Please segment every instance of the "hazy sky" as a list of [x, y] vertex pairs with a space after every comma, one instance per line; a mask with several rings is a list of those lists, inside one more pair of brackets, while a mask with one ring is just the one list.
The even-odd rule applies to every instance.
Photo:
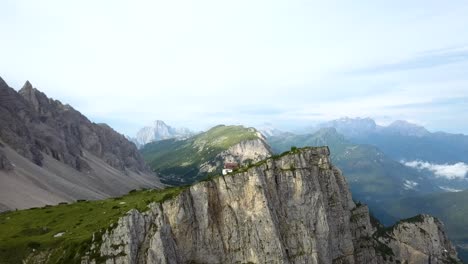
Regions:
[[26, 80], [48, 95], [71, 105], [96, 122], [106, 122], [122, 133], [133, 135], [137, 129], [155, 119], [162, 119], [173, 125], [201, 129], [218, 123], [255, 125], [270, 122], [282, 129], [304, 127], [320, 121], [345, 116], [369, 116], [381, 123], [404, 119], [424, 125], [431, 130], [468, 133], [468, 1], [462, 1], [254, 1], [157, 1], [96, 1], [0, 0], [0, 75], [12, 88], [19, 89]]

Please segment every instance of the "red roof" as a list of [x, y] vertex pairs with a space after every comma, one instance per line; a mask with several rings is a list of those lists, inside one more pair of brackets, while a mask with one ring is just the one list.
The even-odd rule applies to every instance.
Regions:
[[224, 166], [225, 169], [236, 169], [238, 166], [238, 164], [236, 163], [225, 163]]

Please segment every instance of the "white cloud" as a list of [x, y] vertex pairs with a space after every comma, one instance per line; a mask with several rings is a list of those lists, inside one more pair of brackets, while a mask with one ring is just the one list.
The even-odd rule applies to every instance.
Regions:
[[403, 161], [402, 163], [407, 166], [421, 170], [425, 169], [430, 171], [434, 173], [436, 177], [441, 177], [449, 179], [464, 179], [468, 172], [468, 164], [463, 162], [459, 162], [454, 164], [435, 164], [427, 162], [421, 161], [411, 161], [407, 162]]
[[407, 180], [405, 180], [404, 185], [404, 189], [408, 190], [413, 189], [415, 189], [416, 186], [418, 186], [418, 183], [413, 181]]
[[459, 192], [464, 190], [461, 189], [456, 189], [448, 187], [440, 186], [439, 187], [443, 190], [449, 192]]

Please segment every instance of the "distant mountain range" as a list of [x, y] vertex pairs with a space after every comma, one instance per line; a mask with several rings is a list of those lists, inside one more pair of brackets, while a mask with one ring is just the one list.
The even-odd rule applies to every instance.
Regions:
[[257, 128], [258, 131], [263, 134], [266, 138], [270, 137], [283, 135], [287, 133], [287, 132], [281, 130], [274, 127], [274, 125], [270, 123], [264, 123], [264, 124], [258, 127]]
[[388, 225], [399, 219], [420, 213], [425, 213], [437, 216], [445, 222], [450, 237], [455, 240], [461, 257], [468, 261], [468, 210], [466, 206], [468, 202], [468, 136], [460, 134], [453, 134], [442, 132], [431, 132], [421, 126], [404, 121], [396, 121], [387, 126], [379, 126], [370, 118], [343, 118], [323, 123], [310, 130], [316, 133], [301, 135], [289, 134], [277, 137], [269, 137], [268, 141], [276, 152], [284, 151], [292, 146], [317, 145], [329, 145], [332, 153], [332, 158], [337, 166], [342, 169], [349, 182], [354, 197], [368, 203], [373, 213], [382, 221]]
[[133, 189], [162, 186], [157, 178], [146, 165], [134, 144], [105, 124], [95, 124], [70, 106], [50, 98], [35, 88], [28, 82], [17, 92], [11, 88], [0, 78], [0, 211], [26, 208], [72, 201], [79, 199], [100, 199], [124, 194]]
[[396, 121], [387, 126], [380, 126], [376, 125], [375, 121], [369, 118], [342, 118], [321, 124], [320, 123], [319, 128], [328, 127], [333, 127], [341, 134], [356, 143], [375, 145], [395, 160], [402, 160], [409, 161], [416, 160], [427, 161], [433, 163], [445, 163], [468, 162], [468, 136], [461, 134], [453, 134], [442, 132], [437, 132], [433, 133], [421, 126], [410, 123], [406, 121]]
[[168, 125], [163, 121], [159, 120], [155, 120], [152, 125], [141, 128], [137, 133], [135, 137], [131, 139], [139, 148], [146, 144], [157, 141], [169, 139], [184, 139], [194, 135], [195, 133], [186, 128], [175, 128]]
[[323, 128], [332, 127], [336, 129], [339, 133], [345, 135], [346, 137], [353, 138], [365, 137], [371, 134], [391, 134], [396, 135], [407, 136], [422, 137], [431, 133], [428, 130], [421, 126], [404, 121], [400, 120], [395, 121], [387, 126], [383, 126], [377, 125], [373, 119], [369, 118], [351, 118], [346, 117], [334, 120], [333, 120], [319, 124], [316, 129]]

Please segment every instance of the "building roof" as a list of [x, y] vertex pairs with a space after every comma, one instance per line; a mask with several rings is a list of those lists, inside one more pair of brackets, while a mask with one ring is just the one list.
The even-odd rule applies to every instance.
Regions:
[[224, 166], [225, 169], [236, 169], [238, 166], [238, 164], [236, 163], [225, 163]]

